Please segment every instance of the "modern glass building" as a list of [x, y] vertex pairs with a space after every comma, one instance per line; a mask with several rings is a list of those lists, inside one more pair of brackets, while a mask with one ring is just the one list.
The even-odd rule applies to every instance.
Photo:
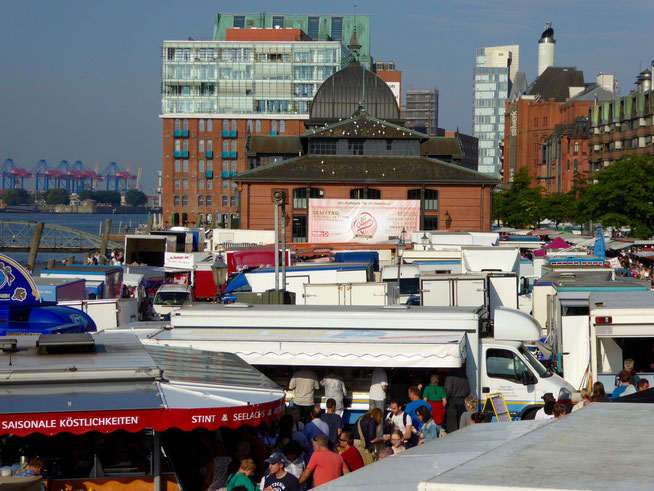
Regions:
[[162, 92], [162, 115], [219, 115], [286, 116], [308, 116], [310, 103], [322, 82], [349, 62], [349, 53], [340, 41], [291, 41], [285, 42], [263, 41], [163, 41]]
[[297, 15], [260, 13], [252, 14], [230, 13], [218, 13], [215, 17], [213, 39], [218, 41], [227, 39], [227, 30], [232, 28], [243, 29], [300, 29], [315, 41], [324, 41], [329, 40], [338, 41], [345, 45], [349, 42], [355, 29], [361, 45], [359, 62], [367, 68], [371, 68], [371, 59], [370, 50], [371, 42], [370, 17], [366, 15]]
[[508, 97], [518, 69], [519, 59], [519, 45], [478, 48], [476, 52], [476, 63], [474, 71], [473, 134], [478, 140], [478, 171], [496, 178], [500, 178], [501, 164], [500, 145], [504, 138], [504, 124], [505, 102]]

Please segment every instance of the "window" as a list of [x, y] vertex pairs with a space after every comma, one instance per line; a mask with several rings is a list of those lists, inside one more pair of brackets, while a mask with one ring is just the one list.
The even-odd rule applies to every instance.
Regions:
[[236, 207], [237, 205], [237, 200], [236, 196], [231, 196], [230, 199], [230, 206], [232, 207]]
[[182, 196], [182, 206], [188, 206], [188, 197], [186, 196]]
[[212, 172], [212, 160], [207, 160], [206, 165], [206, 171], [211, 172]]
[[204, 185], [205, 181], [203, 180], [199, 180], [198, 183], [198, 188], [199, 190], [203, 190], [204, 189]]
[[533, 120], [533, 124], [536, 128], [538, 125], [538, 118], [536, 117], [535, 116]]
[[[308, 205], [307, 194], [307, 188], [297, 188], [293, 190], [293, 208], [298, 209], [307, 209]], [[322, 199], [324, 196], [324, 190], [316, 188], [311, 188], [309, 194], [310, 198], [315, 199]]]
[[175, 140], [174, 143], [174, 151], [176, 152], [180, 152], [181, 150], [181, 141], [179, 140]]
[[350, 192], [350, 199], [364, 199], [365, 192], [365, 188], [358, 188], [356, 189], [352, 189]]
[[232, 119], [231, 122], [231, 129], [233, 132], [237, 131], [237, 121], [234, 119]]
[[488, 349], [486, 355], [487, 374], [489, 377], [502, 379], [521, 384], [526, 374], [532, 374], [523, 361], [513, 352], [503, 349]]
[[185, 173], [187, 173], [189, 169], [189, 167], [188, 160], [183, 160], [182, 165], [182, 171]]
[[228, 190], [229, 188], [229, 181], [227, 180], [223, 180], [222, 182], [222, 186], [223, 190]]
[[188, 131], [188, 121], [189, 120], [185, 119], [183, 121], [183, 129], [184, 131]]
[[237, 140], [232, 140], [231, 143], [231, 152], [237, 152]]
[[206, 145], [206, 151], [208, 152], [212, 152], [213, 150], [212, 140], [207, 140]]
[[198, 143], [198, 151], [199, 153], [203, 153], [204, 151], [204, 140], [199, 140]]
[[204, 127], [205, 127], [203, 119], [200, 119], [198, 124], [199, 126], [199, 131], [202, 132], [204, 131]]
[[366, 199], [381, 199], [381, 191], [377, 189], [368, 188], [367, 193]]
[[438, 217], [435, 217], [425, 216], [424, 221], [424, 230], [437, 230], [438, 228]]
[[202, 196], [198, 196], [198, 206], [204, 206], [204, 197]]
[[180, 179], [175, 179], [174, 182], [174, 189], [176, 189], [176, 190], [180, 189]]
[[236, 190], [236, 182], [232, 181], [231, 184], [231, 188], [232, 190]]
[[277, 122], [276, 120], [272, 120], [271, 123], [271, 133], [273, 133], [273, 134], [277, 132]]
[[255, 132], [260, 132], [261, 130], [261, 122], [260, 120], [256, 120], [255, 123]]
[[229, 161], [223, 161], [222, 172], [224, 173], [228, 173], [229, 171]]
[[284, 26], [284, 16], [273, 16], [273, 28], [280, 27], [278, 28], [283, 28]]
[[198, 163], [198, 172], [203, 174], [205, 165], [204, 160], [200, 160]]
[[223, 140], [222, 151], [225, 152], [229, 152], [229, 140]]
[[292, 221], [292, 242], [307, 242], [307, 215], [294, 215]]
[[210, 119], [208, 119], [206, 123], [206, 128], [208, 132], [212, 131], [212, 120]]
[[367, 190], [364, 188], [359, 188], [350, 190], [350, 199], [381, 199], [381, 191], [377, 189], [369, 188]]
[[364, 141], [360, 139], [348, 139], [348, 155], [364, 155]]
[[176, 131], [180, 131], [180, 129], [181, 121], [179, 119], [175, 119], [174, 124], [174, 130]]
[[174, 168], [175, 172], [180, 172], [181, 170], [181, 161], [179, 160], [175, 160], [174, 164]]
[[224, 195], [222, 197], [222, 205], [223, 207], [227, 207], [228, 205], [228, 196]]
[[182, 143], [182, 149], [184, 152], [188, 152], [188, 140], [184, 140]]
[[280, 120], [279, 123], [279, 133], [284, 133], [285, 131], [285, 122], [284, 120]]
[[547, 117], [543, 117], [543, 126], [547, 126], [548, 120], [548, 118]]
[[252, 132], [253, 123], [252, 120], [247, 120], [247, 130], [248, 132]]
[[313, 17], [308, 17], [308, 30], [307, 34], [314, 40], [318, 40], [319, 36], [319, 17], [315, 16], [315, 17], [311, 16]]
[[577, 154], [579, 151], [579, 142], [575, 141], [573, 145], [573, 150], [574, 154]]
[[174, 196], [174, 206], [179, 206], [180, 204], [180, 200], [179, 196]]
[[231, 171], [232, 173], [236, 173], [237, 171], [237, 162], [235, 161], [231, 161]]
[[576, 159], [574, 159], [573, 164], [573, 170], [575, 173], [578, 172], [578, 160]]
[[188, 181], [187, 179], [183, 179], [182, 182], [182, 188], [184, 189], [188, 189]]
[[222, 127], [223, 131], [229, 131], [229, 121], [227, 120], [223, 120], [223, 123]]
[[209, 195], [207, 196], [206, 197], [206, 206], [208, 207], [212, 206], [212, 197], [213, 196]]
[[343, 17], [332, 17], [331, 35], [332, 39], [340, 41], [342, 40], [342, 35]]
[[241, 29], [245, 27], [245, 16], [243, 15], [235, 15], [234, 18], [234, 22], [233, 27], [237, 28], [241, 28]]
[[206, 186], [207, 190], [211, 190], [213, 186], [212, 187], [213, 181], [209, 179], [209, 180], [206, 181]]

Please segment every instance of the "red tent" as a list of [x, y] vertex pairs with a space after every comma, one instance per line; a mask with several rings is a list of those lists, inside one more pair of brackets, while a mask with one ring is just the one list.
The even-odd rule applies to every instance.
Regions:
[[543, 247], [546, 249], [566, 249], [572, 246], [569, 245], [569, 244], [559, 237], [556, 237], [555, 239], [545, 246]]

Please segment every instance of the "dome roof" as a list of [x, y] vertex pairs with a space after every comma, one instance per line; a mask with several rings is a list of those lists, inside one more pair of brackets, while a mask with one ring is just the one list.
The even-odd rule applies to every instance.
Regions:
[[353, 62], [327, 79], [321, 86], [317, 92], [312, 103], [308, 125], [315, 124], [329, 123], [350, 118], [361, 112], [363, 101], [365, 104], [365, 111], [370, 115], [378, 119], [394, 122], [399, 122], [400, 118], [399, 109], [394, 95], [391, 89], [381, 78], [358, 63]]

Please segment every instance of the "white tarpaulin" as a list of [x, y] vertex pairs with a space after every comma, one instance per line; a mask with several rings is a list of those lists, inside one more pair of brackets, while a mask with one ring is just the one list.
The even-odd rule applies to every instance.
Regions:
[[464, 333], [451, 331], [344, 330], [211, 328], [198, 329], [188, 328], [184, 329], [176, 328], [161, 333], [147, 340], [143, 340], [144, 344], [152, 344], [208, 350], [217, 350], [234, 353], [249, 363], [260, 365], [300, 365], [365, 367], [376, 366], [383, 367], [412, 366], [426, 368], [459, 368], [465, 360], [466, 339]]
[[392, 237], [400, 237], [404, 229], [406, 234], [404, 238], [409, 238], [412, 232], [419, 230], [420, 218], [420, 200], [351, 200], [329, 199], [309, 199], [309, 219], [308, 241], [314, 243], [348, 242], [369, 243], [378, 243], [387, 241]]

